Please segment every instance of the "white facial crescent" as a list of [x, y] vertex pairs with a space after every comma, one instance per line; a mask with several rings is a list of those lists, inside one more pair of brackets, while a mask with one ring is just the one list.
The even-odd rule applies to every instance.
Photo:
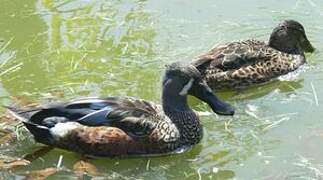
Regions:
[[180, 93], [178, 94], [182, 96], [187, 95], [188, 91], [189, 91], [193, 84], [194, 80], [192, 77], [189, 81], [183, 88], [180, 92]]

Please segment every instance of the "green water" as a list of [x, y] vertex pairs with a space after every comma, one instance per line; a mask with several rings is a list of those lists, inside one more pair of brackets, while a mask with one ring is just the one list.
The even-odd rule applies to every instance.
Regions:
[[[182, 0], [166, 1], [153, 0], [147, 1], [93, 1], [87, 0], [77, 1], [27, 0], [1, 0], [0, 13], [0, 76], [0, 104], [11, 104], [13, 97], [27, 97], [29, 101], [41, 103], [51, 98], [67, 100], [83, 96], [133, 96], [159, 102], [161, 88], [160, 84], [165, 64], [177, 61], [188, 61], [205, 52], [215, 45], [235, 40], [252, 38], [267, 40], [273, 27], [284, 19], [294, 19], [300, 21], [305, 27], [308, 37], [317, 50], [314, 54], [307, 54], [308, 64], [300, 74], [289, 81], [278, 81], [241, 91], [221, 92], [217, 94], [237, 108], [235, 117], [207, 116], [202, 118], [204, 129], [204, 139], [190, 151], [179, 155], [151, 158], [111, 159], [106, 158], [89, 160], [97, 167], [101, 177], [109, 179], [286, 179], [323, 179], [323, 114], [322, 110], [323, 102], [323, 67], [322, 58], [323, 38], [322, 34], [323, 2], [319, 0], [274, 0], [270, 1], [248, 0], [243, 1], [229, 0], [211, 0], [189, 1]], [[63, 178], [76, 178], [72, 171], [74, 163], [80, 159], [81, 155], [61, 150], [55, 149], [25, 167], [12, 171], [0, 170], [0, 179], [19, 178], [26, 172], [55, 166], [60, 155], [63, 155], [63, 166], [65, 170], [51, 176], [50, 179]], [[30, 134], [26, 130], [16, 143], [0, 148], [0, 154], [21, 157], [44, 146], [35, 143]], [[210, 111], [208, 107], [201, 102], [189, 100], [195, 110]]]

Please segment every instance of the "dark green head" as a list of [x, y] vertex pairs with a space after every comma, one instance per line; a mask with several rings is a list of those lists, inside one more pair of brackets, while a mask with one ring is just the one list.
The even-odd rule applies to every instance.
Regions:
[[222, 101], [214, 95], [212, 91], [205, 81], [200, 73], [193, 65], [183, 65], [179, 63], [174, 63], [168, 66], [167, 66], [165, 74], [163, 81], [163, 100], [167, 99], [167, 103], [171, 103], [170, 105], [175, 108], [179, 107], [181, 102], [186, 103], [186, 96], [191, 95], [207, 103], [212, 109], [215, 113], [223, 115], [234, 115], [234, 108], [228, 104]]
[[311, 44], [307, 38], [304, 27], [298, 22], [294, 20], [285, 20], [277, 26], [273, 31], [270, 37], [269, 42], [269, 46], [274, 48], [280, 51], [285, 52], [291, 54], [301, 54], [304, 52], [313, 52], [314, 50], [313, 46]]

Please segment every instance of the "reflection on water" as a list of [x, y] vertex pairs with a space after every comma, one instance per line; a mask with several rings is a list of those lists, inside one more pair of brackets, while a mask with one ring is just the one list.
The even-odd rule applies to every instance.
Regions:
[[[8, 104], [14, 100], [22, 103], [46, 101], [51, 98], [66, 100], [82, 96], [135, 96], [158, 102], [161, 89], [160, 85], [164, 64], [176, 61], [187, 61], [205, 52], [216, 44], [243, 39], [254, 38], [267, 41], [273, 27], [283, 19], [296, 19], [304, 24], [308, 37], [317, 50], [314, 54], [306, 54], [309, 63], [303, 72], [282, 81], [276, 81], [246, 89], [217, 92], [221, 97], [235, 106], [237, 111], [235, 117], [226, 117], [211, 115], [202, 118], [205, 134], [202, 142], [189, 151], [182, 154], [162, 157], [114, 159], [103, 158], [88, 160], [98, 168], [101, 177], [113, 179], [254, 179], [276, 179], [309, 177], [320, 179], [322, 159], [320, 151], [323, 147], [320, 141], [322, 109], [323, 67], [321, 61], [323, 56], [321, 51], [323, 42], [321, 20], [323, 9], [323, 3], [317, 0], [279, 1], [265, 1], [249, 0], [238, 2], [233, 0], [221, 1], [204, 0], [167, 2], [154, 0], [146, 1], [93, 1], [79, 0], [75, 1], [31, 0], [27, 1], [3, 0], [0, 7], [0, 104]], [[0, 170], [0, 179], [12, 178], [16, 175], [23, 175], [30, 170], [36, 170], [55, 166], [60, 155], [63, 155], [63, 164], [64, 170], [52, 176], [54, 178], [76, 178], [72, 171], [74, 163], [83, 158], [78, 154], [55, 149], [28, 165], [13, 171]], [[16, 157], [31, 153], [44, 146], [34, 143], [31, 135], [23, 129], [19, 129], [21, 135], [16, 143], [0, 147], [0, 153]], [[206, 105], [190, 97], [190, 104], [199, 111], [211, 111]], [[5, 124], [1, 118], [0, 129]]]
[[[15, 61], [24, 63], [22, 70], [6, 77], [5, 79], [10, 79], [16, 75], [15, 81], [19, 86], [9, 83], [12, 81], [5, 82], [4, 86], [8, 86], [8, 90], [13, 94], [27, 93], [39, 98], [39, 93], [49, 92], [58, 89], [71, 96], [88, 95], [106, 95], [115, 94], [124, 95], [124, 94], [141, 96], [139, 93], [130, 92], [138, 89], [142, 89], [144, 84], [151, 84], [154, 88], [156, 84], [149, 78], [134, 78], [139, 75], [133, 75], [133, 72], [140, 72], [143, 68], [146, 76], [150, 77], [149, 73], [157, 73], [146, 69], [157, 69], [156, 64], [145, 64], [145, 62], [149, 62], [154, 55], [154, 41], [155, 33], [151, 17], [147, 13], [143, 11], [144, 3], [140, 2], [127, 4], [120, 4], [116, 5], [109, 2], [98, 1], [91, 3], [79, 3], [75, 1], [68, 1], [64, 3], [59, 3], [51, 1], [38, 1], [36, 8], [37, 16], [31, 16], [32, 21], [36, 20], [45, 22], [39, 24], [47, 29], [46, 31], [38, 32], [25, 36], [32, 36], [32, 41], [27, 40], [25, 43], [27, 47], [20, 52]], [[116, 89], [123, 89], [130, 86], [129, 91], [122, 94], [114, 93]]]

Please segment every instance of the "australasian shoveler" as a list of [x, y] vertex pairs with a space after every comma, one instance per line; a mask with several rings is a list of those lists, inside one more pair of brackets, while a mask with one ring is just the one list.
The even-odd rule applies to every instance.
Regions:
[[175, 63], [167, 67], [162, 86], [162, 107], [151, 102], [145, 100], [128, 97], [87, 98], [65, 103], [55, 103], [32, 109], [21, 109], [6, 107], [13, 115], [21, 120], [34, 137], [36, 141], [47, 145], [94, 156], [120, 156], [142, 154], [146, 155], [170, 153], [193, 145], [197, 143], [201, 140], [203, 132], [202, 126], [196, 113], [191, 109], [187, 103], [187, 95], [192, 95], [205, 102], [209, 105], [214, 112], [224, 115], [233, 115], [234, 111], [232, 107], [217, 98], [203, 79], [200, 73], [194, 66], [190, 65], [186, 66]]
[[192, 61], [192, 64], [197, 67], [208, 84], [213, 90], [224, 88], [240, 88], [249, 86], [253, 84], [257, 84], [266, 82], [293, 71], [297, 69], [306, 62], [304, 52], [313, 52], [314, 48], [313, 47], [307, 38], [303, 27], [299, 22], [292, 20], [285, 20], [274, 29], [270, 37], [268, 44], [264, 42], [255, 40], [249, 40], [229, 43], [212, 49], [207, 54], [203, 55]]

